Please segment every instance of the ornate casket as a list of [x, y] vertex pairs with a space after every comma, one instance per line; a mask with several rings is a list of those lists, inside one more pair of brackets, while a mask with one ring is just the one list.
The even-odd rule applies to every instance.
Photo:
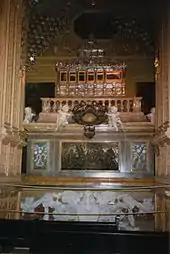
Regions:
[[92, 97], [97, 97], [120, 96], [125, 96], [125, 82], [124, 78], [125, 70], [125, 65], [118, 65], [98, 64], [100, 63], [92, 64], [91, 62], [87, 64], [74, 63], [74, 65], [71, 63], [64, 64], [60, 63], [56, 66], [58, 82], [57, 91], [57, 97]]

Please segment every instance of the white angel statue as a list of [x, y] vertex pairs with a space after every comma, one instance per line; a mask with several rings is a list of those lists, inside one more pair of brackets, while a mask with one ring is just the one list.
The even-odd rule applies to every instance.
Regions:
[[64, 105], [58, 112], [57, 121], [56, 120], [57, 126], [57, 130], [60, 126], [64, 126], [68, 125], [68, 120], [71, 116], [73, 114], [69, 112], [69, 107], [68, 105]]
[[152, 107], [149, 114], [147, 114], [147, 117], [150, 122], [154, 124], [155, 122], [155, 107]]
[[32, 112], [32, 108], [30, 107], [26, 107], [25, 110], [25, 114], [23, 124], [28, 124], [32, 122], [33, 120], [33, 118], [36, 114]]
[[120, 127], [121, 129], [122, 127], [122, 122], [119, 116], [120, 115], [118, 111], [118, 108], [115, 106], [111, 106], [108, 111], [108, 113], [106, 113], [108, 116], [109, 123], [109, 127], [114, 127], [115, 131], [118, 131]]

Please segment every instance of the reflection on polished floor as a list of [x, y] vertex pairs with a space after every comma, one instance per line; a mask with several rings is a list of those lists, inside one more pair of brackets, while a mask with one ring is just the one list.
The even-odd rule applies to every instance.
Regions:
[[[3, 251], [15, 253], [64, 253], [77, 252], [92, 253], [96, 252], [105, 253], [135, 253], [141, 253], [146, 252], [152, 243], [152, 253], [168, 253], [169, 233], [159, 231], [155, 227], [155, 221], [159, 219], [160, 211], [153, 210], [153, 204], [149, 202], [151, 198], [147, 193], [154, 190], [149, 187], [142, 192], [146, 199], [142, 202], [141, 195], [137, 195], [140, 201], [135, 198], [135, 194], [139, 191], [139, 187], [131, 188], [127, 187], [123, 190], [118, 187], [104, 189], [99, 187], [95, 190], [90, 191], [83, 188], [79, 189], [65, 190], [60, 187], [39, 187], [28, 185], [26, 186], [18, 185], [13, 186], [5, 185], [1, 188], [1, 206], [0, 213], [1, 217], [0, 224], [1, 231], [0, 236], [0, 245]], [[162, 211], [161, 216], [166, 214]]]

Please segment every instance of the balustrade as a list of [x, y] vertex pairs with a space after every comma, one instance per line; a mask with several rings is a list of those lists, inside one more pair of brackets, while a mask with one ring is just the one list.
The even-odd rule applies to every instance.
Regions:
[[95, 102], [107, 107], [115, 106], [117, 107], [119, 112], [124, 113], [122, 112], [128, 113], [132, 112], [133, 113], [140, 113], [141, 111], [141, 102], [142, 98], [140, 97], [127, 97], [105, 98], [96, 98], [92, 97], [86, 98], [81, 97], [77, 98], [41, 98], [42, 104], [42, 112], [45, 113], [54, 113], [58, 111], [63, 105], [68, 105], [71, 111], [76, 105], [77, 105], [81, 103], [82, 102], [89, 104], [95, 103]]

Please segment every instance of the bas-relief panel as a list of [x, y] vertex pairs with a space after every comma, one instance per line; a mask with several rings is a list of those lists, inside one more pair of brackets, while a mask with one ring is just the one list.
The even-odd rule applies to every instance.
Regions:
[[119, 170], [119, 144], [117, 143], [108, 143], [96, 142], [98, 143], [92, 142], [93, 143], [87, 142], [64, 142], [62, 143], [61, 164], [61, 170]]
[[132, 157], [131, 155], [132, 165], [132, 171], [146, 171], [147, 169], [147, 146], [146, 142], [135, 142], [137, 143], [132, 143], [131, 146], [131, 151]]
[[126, 192], [107, 190], [103, 191], [97, 190], [99, 191], [82, 190], [78, 191], [72, 190], [61, 190], [63, 189], [52, 192], [48, 192], [44, 193], [40, 192], [36, 193], [32, 192], [23, 194], [21, 205], [21, 209], [23, 213], [21, 217], [34, 218], [32, 217], [38, 218], [43, 220], [70, 221], [87, 221], [110, 222], [115, 222], [116, 216], [119, 215], [120, 219], [119, 228], [123, 230], [154, 230], [154, 217], [152, 213], [154, 209], [154, 199], [153, 195], [149, 191], [141, 193], [136, 191], [130, 192]]
[[49, 163], [49, 143], [45, 141], [39, 141], [32, 143], [32, 169], [37, 170], [48, 170]]

